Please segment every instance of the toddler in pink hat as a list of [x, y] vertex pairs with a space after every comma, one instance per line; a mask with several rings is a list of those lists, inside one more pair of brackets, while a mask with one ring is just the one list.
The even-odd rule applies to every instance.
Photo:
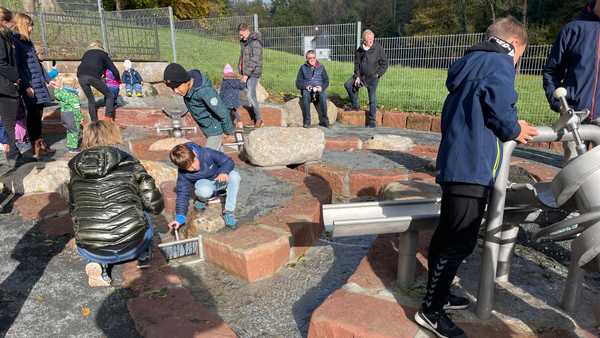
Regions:
[[235, 74], [231, 65], [230, 64], [226, 64], [223, 71], [223, 78], [220, 89], [220, 96], [223, 102], [230, 111], [233, 119], [235, 121], [236, 129], [242, 129], [243, 125], [237, 108], [240, 107], [240, 91], [245, 89], [245, 85], [240, 80], [237, 74]]

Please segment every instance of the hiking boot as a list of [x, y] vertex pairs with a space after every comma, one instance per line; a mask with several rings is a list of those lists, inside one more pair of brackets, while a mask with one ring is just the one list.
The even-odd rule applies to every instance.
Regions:
[[147, 249], [138, 256], [137, 261], [137, 267], [141, 269], [148, 268], [151, 266], [152, 254], [152, 249], [150, 244]]
[[420, 309], [415, 315], [415, 319], [416, 323], [434, 333], [437, 337], [444, 338], [466, 338], [464, 331], [454, 324], [444, 311], [442, 311], [431, 313], [427, 313]]
[[467, 309], [470, 305], [471, 303], [469, 299], [465, 297], [458, 296], [450, 294], [448, 297], [448, 302], [444, 305], [443, 309], [446, 310], [463, 310]]
[[91, 262], [86, 265], [85, 270], [88, 277], [88, 283], [90, 287], [105, 287], [111, 285], [112, 281], [108, 273], [108, 266], [93, 262]]
[[234, 230], [238, 228], [237, 221], [235, 218], [235, 217], [232, 212], [226, 211], [225, 213], [224, 211], [223, 217], [226, 227], [232, 230]]
[[262, 119], [258, 120], [255, 123], [255, 128], [260, 128], [264, 126], [264, 123]]

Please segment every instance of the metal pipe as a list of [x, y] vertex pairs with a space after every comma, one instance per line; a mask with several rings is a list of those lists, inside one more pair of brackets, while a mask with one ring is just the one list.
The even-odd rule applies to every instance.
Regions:
[[177, 61], [176, 40], [175, 30], [174, 19], [173, 10], [171, 6], [168, 7], [169, 19], [170, 30], [171, 36], [172, 54], [173, 60], [172, 62], [176, 63]]
[[[533, 138], [531, 142], [546, 142], [569, 141], [573, 141], [575, 140], [572, 134], [565, 131], [559, 133], [555, 131], [552, 127], [543, 126], [537, 127], [539, 134]], [[594, 125], [581, 125], [578, 130], [580, 136], [583, 141], [591, 141], [595, 145], [600, 145], [600, 126]]]
[[107, 34], [107, 30], [105, 21], [104, 16], [104, 11], [102, 3], [102, 0], [97, 0], [99, 16], [101, 29], [101, 33], [103, 46], [105, 51], [110, 55], [110, 47], [108, 44]]
[[399, 249], [398, 256], [397, 283], [399, 287], [409, 287], [414, 283], [416, 272], [416, 256], [418, 240], [418, 231], [407, 231], [399, 234], [398, 251]]
[[358, 49], [360, 47], [362, 38], [362, 26], [361, 21], [357, 21], [357, 29], [356, 44], [356, 48]]
[[516, 141], [509, 141], [504, 143], [503, 148], [503, 156], [501, 166], [492, 191], [490, 202], [487, 207], [486, 230], [485, 241], [482, 256], [480, 279], [476, 312], [479, 318], [484, 319], [488, 319], [491, 315], [493, 303], [497, 265], [502, 233], [502, 225], [509, 171], [512, 154], [516, 146]]
[[573, 313], [575, 309], [576, 304], [581, 292], [581, 286], [583, 281], [584, 273], [583, 269], [580, 268], [576, 259], [571, 259], [569, 267], [567, 280], [565, 285], [565, 289], [561, 301], [561, 306], [566, 312]]

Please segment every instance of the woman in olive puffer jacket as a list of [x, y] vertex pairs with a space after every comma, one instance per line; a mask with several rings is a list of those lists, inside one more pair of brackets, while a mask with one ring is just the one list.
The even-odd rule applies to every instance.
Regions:
[[69, 161], [71, 176], [69, 184], [70, 206], [78, 252], [90, 261], [86, 267], [90, 286], [107, 286], [111, 284], [110, 269], [112, 264], [137, 259], [139, 268], [149, 266], [153, 228], [146, 212], [157, 214], [162, 211], [164, 204], [162, 197], [152, 178], [137, 159], [117, 146], [122, 142], [118, 126], [108, 121], [97, 121], [89, 124], [83, 131], [82, 147], [84, 150]]

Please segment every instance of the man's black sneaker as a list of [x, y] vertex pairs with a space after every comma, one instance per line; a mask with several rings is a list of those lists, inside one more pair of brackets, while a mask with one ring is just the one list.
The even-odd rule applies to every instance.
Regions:
[[437, 312], [433, 313], [426, 313], [421, 310], [415, 314], [415, 319], [416, 323], [434, 333], [437, 337], [444, 338], [466, 338], [464, 331], [454, 324], [444, 311]]
[[467, 309], [470, 305], [471, 303], [469, 299], [464, 297], [454, 295], [450, 294], [448, 298], [448, 302], [444, 305], [443, 309], [446, 310], [462, 310]]

